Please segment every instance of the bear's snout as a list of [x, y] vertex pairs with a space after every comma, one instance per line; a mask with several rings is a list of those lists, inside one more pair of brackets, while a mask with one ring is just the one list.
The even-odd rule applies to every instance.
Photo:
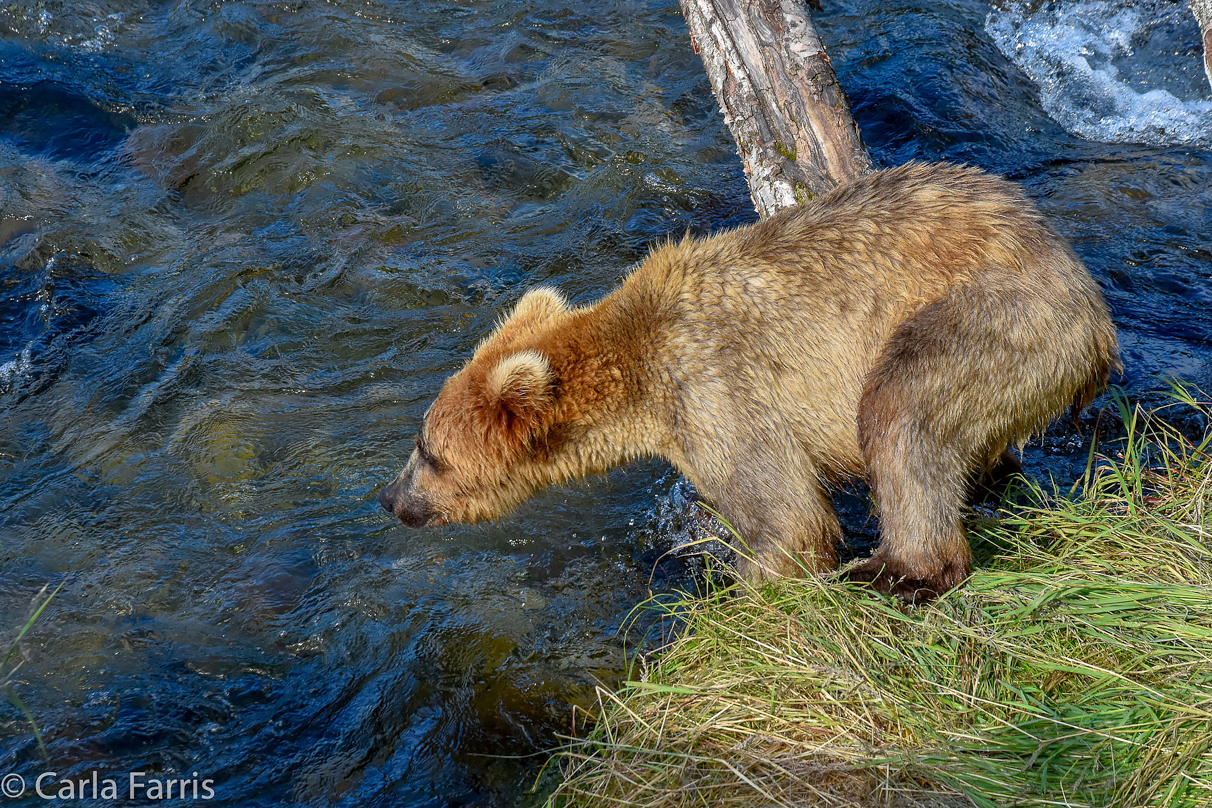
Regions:
[[391, 514], [395, 515], [395, 483], [393, 482], [384, 487], [379, 493], [378, 498], [380, 505]]
[[386, 510], [398, 518], [406, 526], [415, 528], [426, 526], [432, 522], [435, 514], [423, 497], [419, 496], [413, 492], [403, 490], [405, 486], [397, 479], [383, 488], [380, 492], [378, 497], [380, 505]]

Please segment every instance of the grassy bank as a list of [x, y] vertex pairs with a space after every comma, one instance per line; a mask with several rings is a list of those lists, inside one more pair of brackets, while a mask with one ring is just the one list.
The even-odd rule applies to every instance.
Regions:
[[[964, 585], [928, 607], [904, 608], [850, 585], [818, 580], [783, 581], [753, 589], [739, 586], [664, 605], [686, 625], [679, 639], [649, 662], [618, 694], [605, 694], [588, 738], [573, 742], [557, 761], [562, 781], [549, 806], [773, 806], [834, 805], [909, 806], [1212, 806], [1212, 558], [1209, 439], [1190, 440], [1158, 418], [1121, 406], [1128, 435], [1111, 460], [1094, 457], [1086, 478], [1072, 494], [1031, 490], [1000, 520], [971, 528], [980, 568]], [[1181, 391], [1183, 408], [1199, 407]]]

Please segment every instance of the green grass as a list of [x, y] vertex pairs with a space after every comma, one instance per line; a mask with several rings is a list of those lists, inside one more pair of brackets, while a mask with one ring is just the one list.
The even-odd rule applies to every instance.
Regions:
[[60, 583], [54, 590], [47, 594], [48, 585], [44, 586], [34, 598], [31, 615], [12, 640], [0, 664], [0, 687], [12, 705], [18, 709], [29, 723], [44, 759], [49, 759], [43, 738], [34, 717], [14, 688], [15, 675], [22, 665], [22, 661], [14, 661], [19, 644], [64, 584]]
[[[660, 605], [685, 626], [678, 639], [640, 667], [619, 693], [600, 691], [600, 708], [587, 737], [571, 741], [556, 758], [559, 783], [548, 806], [791, 806], [818, 805], [922, 806], [1212, 806], [1212, 562], [1209, 437], [1189, 441], [1157, 413], [1142, 413], [1117, 400], [1128, 434], [1111, 459], [1092, 455], [1088, 473], [1068, 495], [1030, 485], [1016, 507], [969, 529], [981, 567], [961, 586], [930, 606], [909, 608], [836, 580], [785, 580], [754, 587], [711, 588], [703, 595]], [[1175, 407], [1201, 408], [1187, 391], [1177, 388]]]

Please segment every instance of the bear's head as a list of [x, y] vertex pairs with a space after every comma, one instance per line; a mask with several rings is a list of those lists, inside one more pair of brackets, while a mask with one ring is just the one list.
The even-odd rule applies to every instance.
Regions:
[[402, 472], [380, 492], [379, 502], [408, 526], [440, 525], [455, 522], [472, 523], [501, 516], [533, 494], [535, 490], [565, 475], [555, 434], [557, 381], [542, 337], [556, 319], [570, 312], [563, 298], [553, 290], [542, 288], [526, 293], [508, 318], [478, 347], [471, 360], [447, 382], [424, 417], [412, 454]]

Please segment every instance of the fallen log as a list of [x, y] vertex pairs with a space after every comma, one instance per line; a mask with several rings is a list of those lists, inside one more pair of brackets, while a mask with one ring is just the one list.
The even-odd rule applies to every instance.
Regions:
[[848, 103], [803, 0], [679, 0], [695, 49], [699, 53], [743, 162], [755, 207], [763, 218], [783, 208], [801, 205], [841, 183], [869, 171], [873, 167]]
[[1190, 7], [1199, 25], [1202, 36], [1203, 54], [1205, 70], [1210, 86], [1212, 86], [1212, 0], [1190, 0]]

